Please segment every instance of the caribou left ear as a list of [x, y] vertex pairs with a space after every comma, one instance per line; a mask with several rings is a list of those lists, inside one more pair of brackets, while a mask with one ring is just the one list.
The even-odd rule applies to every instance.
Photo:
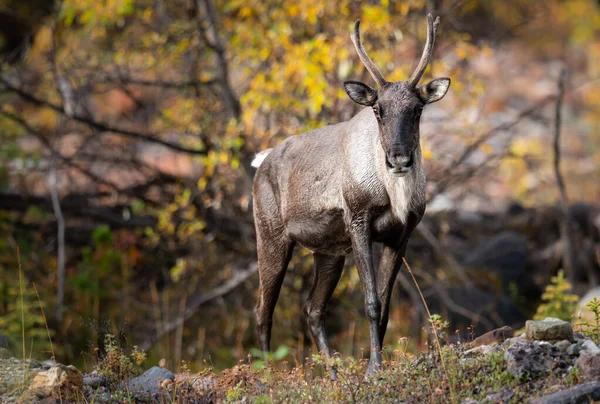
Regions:
[[443, 77], [435, 79], [422, 86], [417, 89], [420, 97], [423, 103], [428, 104], [435, 102], [439, 100], [444, 97], [448, 90], [450, 86], [451, 82], [450, 78]]
[[361, 105], [368, 106], [373, 106], [377, 100], [378, 94], [376, 90], [365, 84], [357, 81], [344, 81], [344, 87], [349, 97], [355, 102]]

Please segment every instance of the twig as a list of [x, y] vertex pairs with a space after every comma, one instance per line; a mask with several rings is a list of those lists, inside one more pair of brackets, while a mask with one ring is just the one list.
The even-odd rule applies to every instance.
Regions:
[[575, 277], [574, 246], [569, 217], [569, 209], [567, 193], [563, 177], [560, 168], [560, 161], [561, 157], [560, 148], [561, 116], [561, 110], [565, 89], [565, 84], [567, 73], [566, 69], [562, 69], [559, 76], [558, 83], [558, 90], [555, 113], [554, 138], [553, 148], [554, 154], [554, 171], [558, 188], [560, 193], [560, 206], [562, 214], [560, 220], [560, 232], [563, 245], [563, 269], [567, 275], [569, 281], [574, 287]]
[[[438, 334], [435, 326], [432, 326], [432, 328], [435, 338], [436, 345], [440, 356], [440, 359], [447, 383], [448, 383], [451, 401], [452, 403], [456, 403], [455, 402], [454, 394], [452, 390], [452, 386], [450, 380], [445, 364], [442, 352]], [[402, 259], [409, 273], [410, 274], [417, 289], [424, 305], [428, 315], [428, 319], [431, 320], [432, 317], [427, 304], [419, 286], [413, 273], [404, 256]]]
[[56, 168], [56, 164], [53, 158], [50, 170], [48, 180], [54, 214], [57, 222], [57, 248], [58, 262], [57, 266], [58, 278], [56, 311], [56, 317], [59, 322], [62, 320], [62, 315], [64, 295], [65, 267], [65, 223], [58, 195], [58, 189]]

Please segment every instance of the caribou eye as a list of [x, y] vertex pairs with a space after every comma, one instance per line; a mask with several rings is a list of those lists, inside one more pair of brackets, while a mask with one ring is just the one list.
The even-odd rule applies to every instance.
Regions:
[[377, 106], [373, 106], [373, 110], [375, 115], [378, 119], [381, 119], [381, 111]]
[[378, 106], [374, 106], [373, 109], [374, 112], [377, 118], [382, 119], [383, 117], [383, 111]]
[[419, 121], [421, 116], [422, 110], [422, 109], [417, 107], [414, 111], [414, 122], [416, 125]]

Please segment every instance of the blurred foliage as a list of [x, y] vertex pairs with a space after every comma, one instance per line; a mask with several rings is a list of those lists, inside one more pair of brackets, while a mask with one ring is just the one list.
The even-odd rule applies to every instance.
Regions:
[[542, 296], [543, 303], [539, 306], [534, 317], [535, 320], [543, 320], [548, 317], [557, 318], [571, 322], [579, 297], [572, 293], [572, 285], [567, 281], [563, 270], [559, 270], [557, 275], [551, 278], [551, 282], [546, 288]]
[[[111, 322], [113, 329], [129, 320], [131, 339], [137, 342], [169, 325], [195, 295], [208, 293], [254, 260], [254, 239], [251, 210], [252, 152], [279, 144], [284, 138], [327, 124], [349, 119], [357, 110], [343, 91], [342, 82], [350, 78], [370, 82], [348, 38], [354, 20], [361, 17], [365, 47], [388, 80], [402, 80], [409, 76], [425, 39], [425, 15], [428, 10], [443, 16], [434, 59], [423, 80], [440, 75], [451, 77], [450, 110], [423, 116], [433, 134], [422, 139], [431, 193], [442, 192], [443, 185], [456, 192], [480, 191], [483, 183], [494, 201], [498, 192], [532, 205], [555, 201], [549, 138], [502, 132], [510, 141], [500, 144], [491, 139], [473, 143], [498, 122], [515, 114], [514, 103], [536, 102], [534, 85], [498, 83], [497, 71], [486, 75], [474, 68], [505, 57], [508, 48], [527, 60], [567, 60], [580, 74], [570, 104], [580, 112], [569, 114], [565, 125], [579, 125], [569, 141], [572, 155], [566, 163], [573, 197], [592, 201], [600, 198], [600, 188], [579, 155], [592, 153], [596, 169], [600, 164], [600, 85], [597, 81], [600, 52], [598, 4], [591, 0], [554, 1], [396, 1], [280, 2], [272, 0], [165, 1], [161, 0], [66, 0], [55, 2], [0, 0], [0, 141], [0, 192], [46, 197], [45, 201], [19, 201], [0, 209], [1, 332], [20, 339], [20, 316], [18, 312], [15, 244], [22, 248], [24, 274], [40, 288], [44, 307], [54, 309], [57, 284], [55, 217], [48, 195], [48, 168], [55, 163], [60, 180], [58, 189], [67, 223], [65, 319], [60, 323], [50, 319], [59, 357], [77, 362], [94, 342], [95, 332], [80, 325], [88, 320]], [[257, 277], [206, 306], [181, 329], [162, 339], [148, 359], [181, 355], [201, 367], [208, 361], [218, 367], [231, 365], [256, 344], [252, 329]], [[312, 258], [307, 251], [298, 251], [290, 265], [275, 317], [274, 342], [290, 349], [297, 363], [309, 356], [310, 342], [301, 310], [311, 283]], [[346, 271], [332, 299], [329, 324], [334, 348], [346, 354], [359, 355], [368, 330], [361, 314], [362, 299], [357, 271]], [[47, 349], [38, 306], [26, 282], [24, 300], [29, 315], [26, 326], [37, 353]], [[411, 327], [405, 313], [415, 310], [407, 303], [394, 304], [389, 339], [393, 343]], [[473, 161], [456, 167], [453, 158], [468, 145], [474, 145]], [[511, 99], [498, 96], [498, 87], [511, 87]], [[66, 113], [69, 96], [74, 100], [74, 117]], [[477, 182], [471, 180], [471, 171], [482, 166]], [[193, 151], [183, 153], [164, 143]], [[17, 94], [15, 87], [36, 99]]]

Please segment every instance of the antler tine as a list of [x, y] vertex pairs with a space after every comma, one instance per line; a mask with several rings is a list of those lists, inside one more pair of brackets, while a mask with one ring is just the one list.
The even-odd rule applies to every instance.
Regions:
[[424, 72], [426, 68], [429, 63], [433, 51], [435, 39], [440, 21], [439, 16], [433, 22], [433, 16], [429, 13], [427, 17], [428, 21], [428, 27], [426, 43], [423, 52], [422, 56], [418, 65], [416, 69], [408, 81], [408, 84], [413, 87], [416, 87]]
[[365, 50], [360, 38], [360, 20], [358, 19], [355, 23], [354, 31], [351, 35], [351, 39], [354, 44], [360, 59], [373, 78], [377, 83], [380, 87], [388, 83], [374, 63], [369, 57]]

